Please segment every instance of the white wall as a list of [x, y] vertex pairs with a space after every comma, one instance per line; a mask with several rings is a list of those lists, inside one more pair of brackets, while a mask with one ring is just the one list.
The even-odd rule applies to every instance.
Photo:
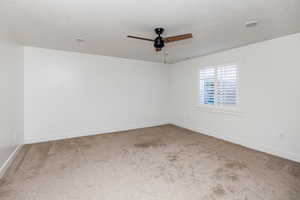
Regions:
[[[300, 34], [296, 34], [272, 40], [218, 53], [199, 58], [178, 63], [171, 67], [171, 78], [172, 122], [177, 125], [240, 144], [249, 147], [298, 161], [300, 161], [300, 92], [299, 88], [300, 84]], [[198, 83], [198, 71], [200, 67], [207, 66], [225, 64], [228, 63], [237, 63], [240, 68], [240, 113], [225, 113], [197, 107]]]
[[25, 47], [25, 126], [25, 142], [34, 142], [64, 138], [144, 127], [158, 125], [168, 123], [168, 119], [167, 112], [169, 84], [168, 75], [168, 65], [110, 57], [69, 52], [29, 47]]
[[4, 169], [9, 165], [6, 165], [9, 158], [13, 153], [18, 145], [23, 142], [23, 47], [19, 46], [14, 40], [8, 32], [4, 32], [6, 29], [0, 29], [0, 177], [4, 174]]

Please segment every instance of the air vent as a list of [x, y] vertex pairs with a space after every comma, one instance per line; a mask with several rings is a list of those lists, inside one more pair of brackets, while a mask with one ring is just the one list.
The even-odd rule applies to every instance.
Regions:
[[258, 25], [260, 23], [257, 21], [250, 21], [248, 22], [244, 25], [248, 28], [254, 27]]

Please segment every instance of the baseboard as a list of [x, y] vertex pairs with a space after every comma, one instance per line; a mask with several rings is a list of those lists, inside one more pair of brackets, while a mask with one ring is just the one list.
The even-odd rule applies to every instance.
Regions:
[[12, 163], [16, 157], [18, 153], [22, 147], [24, 145], [18, 145], [15, 149], [11, 154], [4, 164], [1, 166], [0, 171], [0, 179], [2, 178]]
[[[300, 162], [300, 155], [294, 154], [289, 152], [285, 152], [269, 147], [265, 146], [261, 146], [253, 144], [248, 144], [247, 142], [238, 140], [235, 138], [225, 137], [221, 137], [217, 134], [212, 131], [199, 129], [200, 128], [195, 128], [187, 126], [183, 124], [176, 123], [170, 123], [172, 124], [176, 126], [180, 127], [193, 131], [206, 135], [210, 136], [227, 141], [253, 150], [262, 152], [276, 156], [282, 157], [282, 158], [290, 160], [297, 162]], [[65, 135], [61, 134], [64, 136], [55, 137], [41, 138], [25, 140], [25, 144], [29, 144], [43, 142], [53, 141], [57, 140], [73, 138], [85, 136], [90, 136], [100, 134], [105, 134], [117, 132], [133, 130], [137, 129], [154, 127], [159, 126], [171, 124], [169, 123], [151, 123], [153, 124], [148, 124], [140, 126], [135, 126], [123, 128], [115, 129], [110, 129], [85, 132], [74, 132], [68, 135]], [[1, 176], [1, 172], [3, 167], [2, 166], [0, 173], [0, 178]], [[16, 148], [16, 150], [12, 155], [18, 150]], [[7, 164], [5, 163], [4, 167]]]
[[31, 139], [24, 139], [24, 144], [31, 144], [36, 143], [53, 141], [58, 140], [74, 138], [79, 137], [87, 136], [91, 136], [101, 134], [106, 134], [118, 132], [133, 130], [145, 128], [149, 128], [159, 126], [166, 125], [170, 123], [148, 123], [138, 126], [130, 126], [121, 128], [113, 129], [101, 129], [90, 131], [82, 131], [72, 132], [65, 135], [65, 133], [59, 134], [60, 136], [51, 137], [47, 137]]
[[276, 156], [293, 161], [298, 162], [300, 163], [300, 155], [288, 152], [284, 152], [270, 147], [265, 146], [261, 146], [253, 144], [248, 144], [247, 142], [238, 140], [235, 138], [225, 137], [221, 137], [212, 131], [206, 130], [202, 130], [198, 128], [189, 127], [185, 125], [176, 123], [172, 123], [173, 125], [186, 129], [199, 133], [219, 139], [232, 143], [248, 148], [253, 150], [258, 151]]

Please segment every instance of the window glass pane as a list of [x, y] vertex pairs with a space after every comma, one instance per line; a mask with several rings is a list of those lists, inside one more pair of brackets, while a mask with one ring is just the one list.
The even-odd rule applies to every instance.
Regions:
[[212, 79], [205, 79], [204, 81], [203, 79], [204, 89], [203, 96], [204, 100], [204, 104], [214, 104], [214, 80]]

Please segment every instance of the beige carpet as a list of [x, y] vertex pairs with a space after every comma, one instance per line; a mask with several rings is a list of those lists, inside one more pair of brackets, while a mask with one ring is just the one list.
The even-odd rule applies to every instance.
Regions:
[[167, 125], [158, 127], [142, 129], [111, 134], [107, 134], [36, 144], [24, 146], [17, 158], [0, 184], [0, 200], [112, 200], [300, 200], [300, 164], [251, 150], [226, 142], [183, 129], [175, 126]]

